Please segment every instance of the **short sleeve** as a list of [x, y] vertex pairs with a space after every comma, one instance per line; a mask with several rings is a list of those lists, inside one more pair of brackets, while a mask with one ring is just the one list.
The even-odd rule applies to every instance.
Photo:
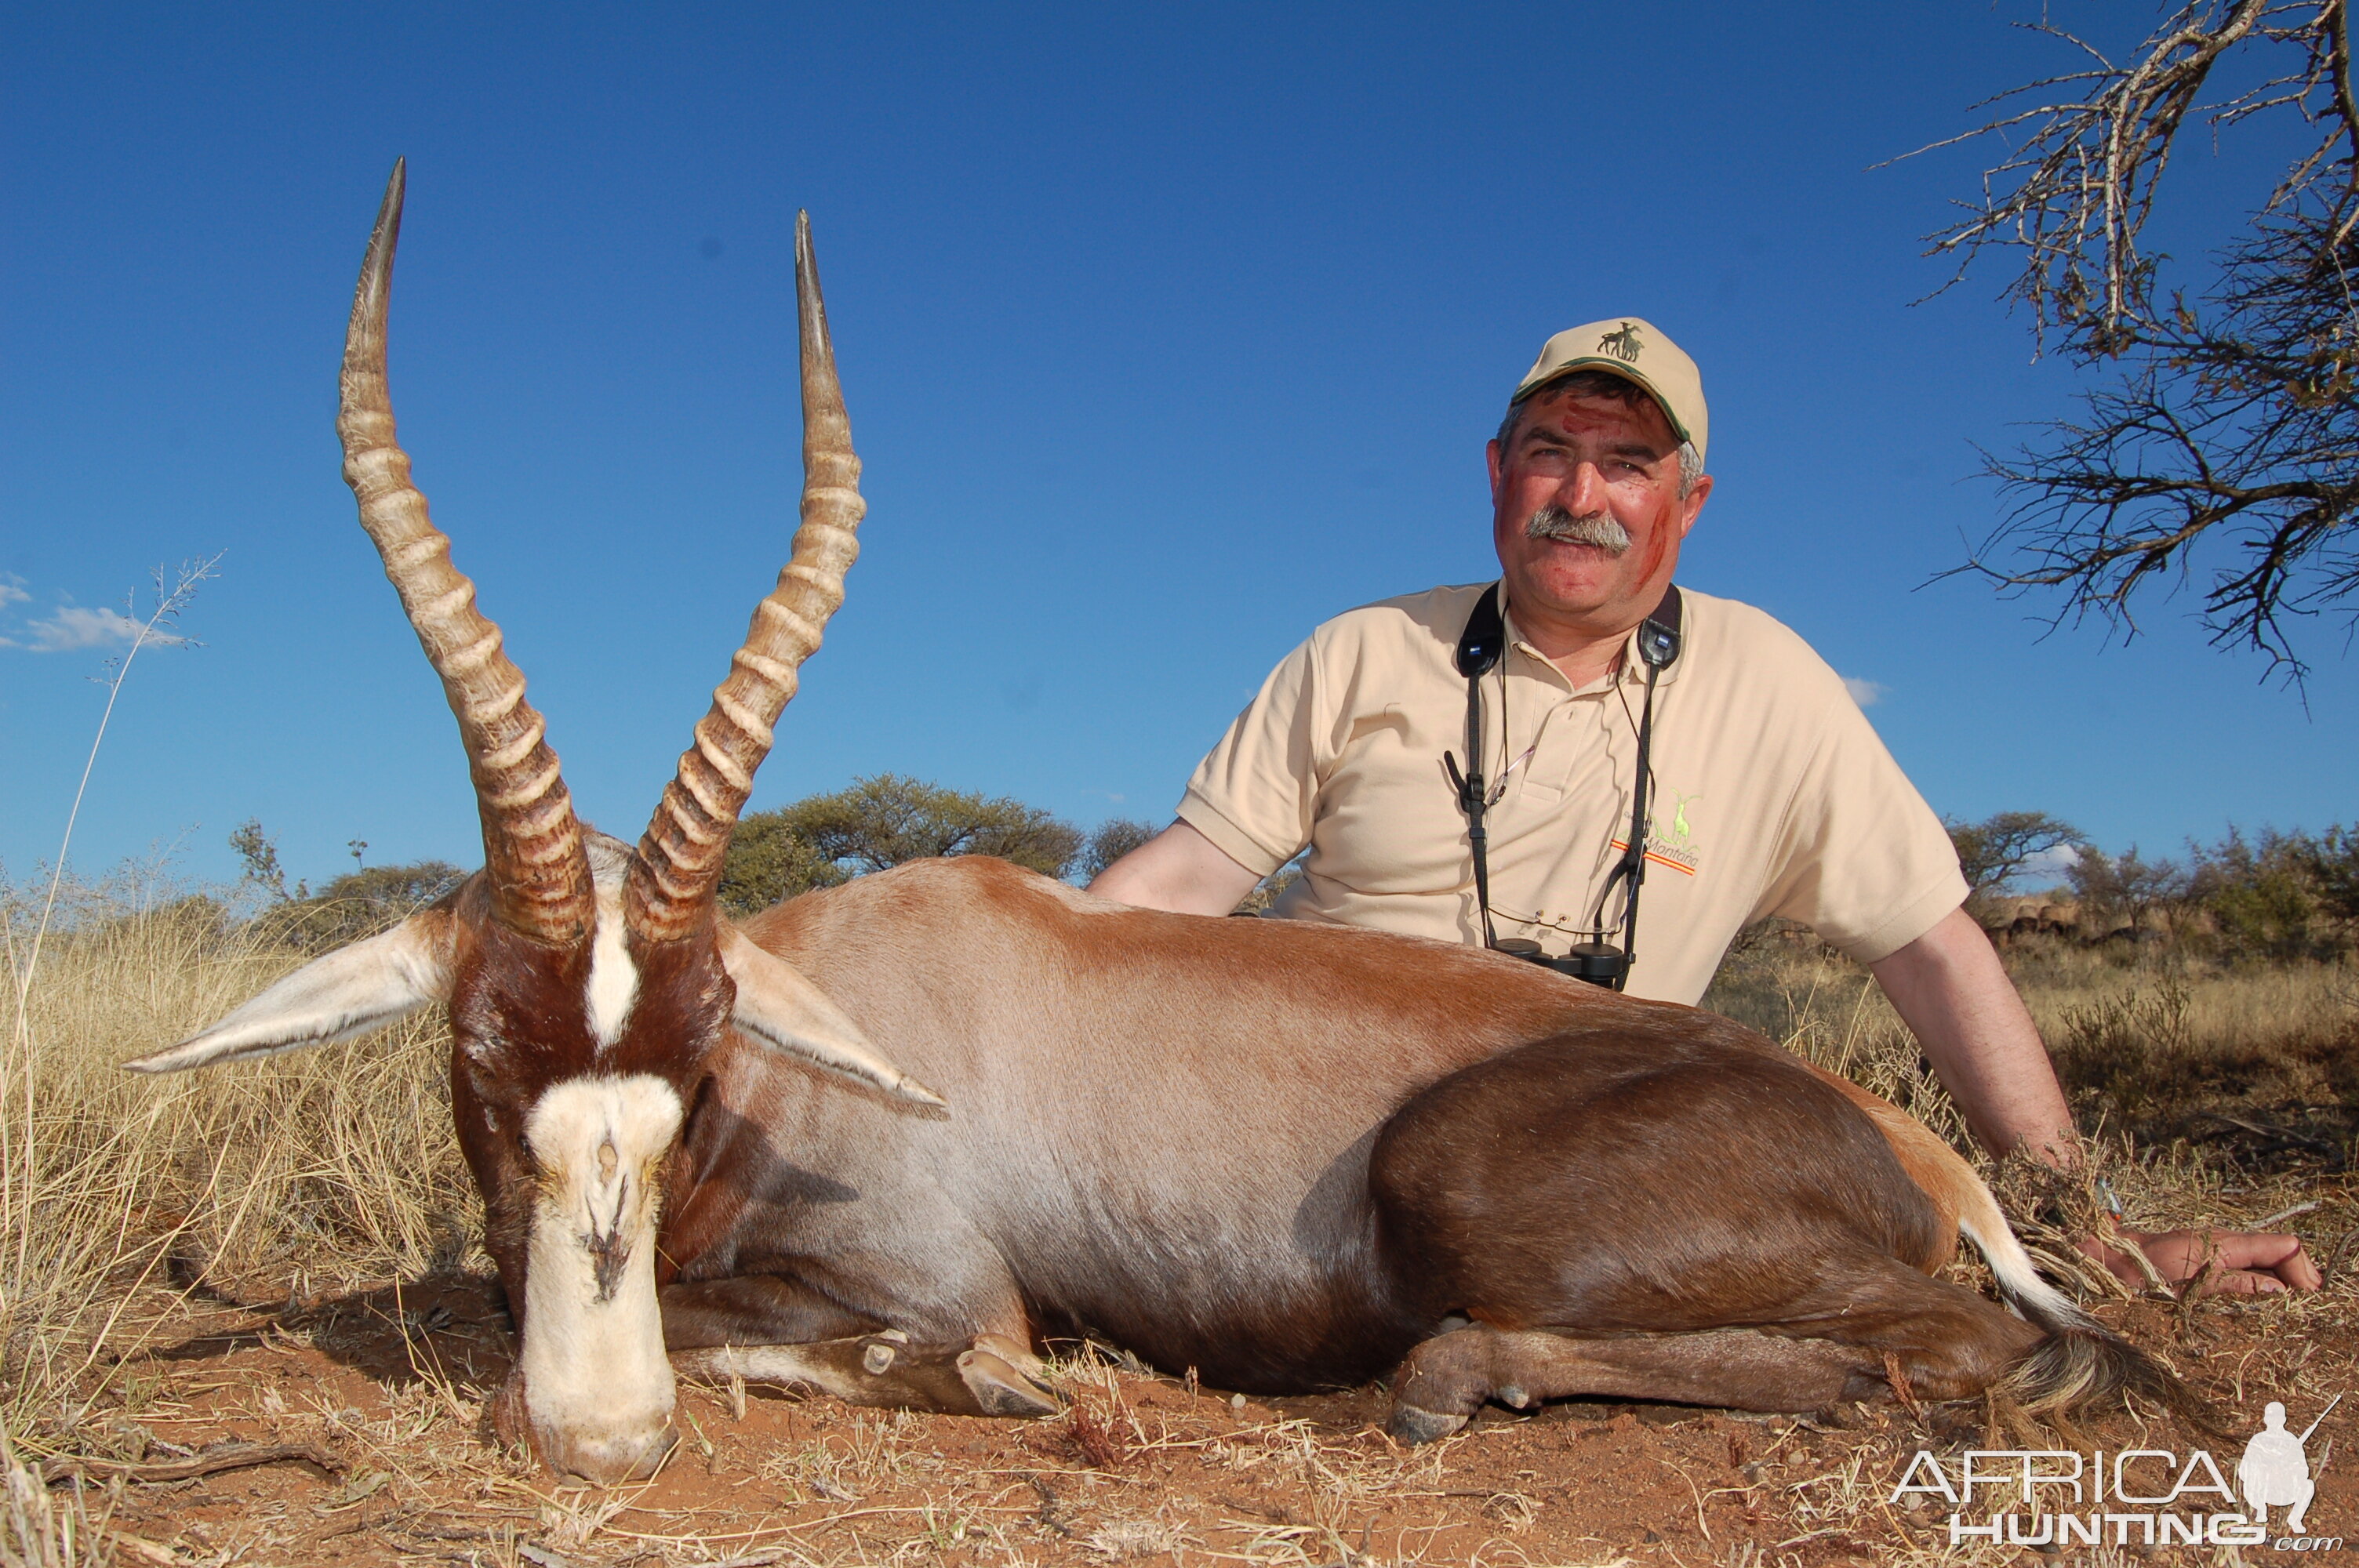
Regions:
[[1321, 771], [1317, 743], [1321, 689], [1315, 637], [1296, 648], [1270, 673], [1260, 691], [1192, 773], [1177, 814], [1238, 863], [1259, 876], [1267, 876], [1294, 857], [1310, 840]]
[[1778, 915], [1803, 923], [1857, 962], [1873, 964], [1914, 941], [1964, 902], [1968, 890], [1947, 831], [1892, 757], [1864, 714], [1838, 686], [1823, 708], [1823, 734], [1797, 786], [1778, 831], [1763, 895], [1753, 915]]

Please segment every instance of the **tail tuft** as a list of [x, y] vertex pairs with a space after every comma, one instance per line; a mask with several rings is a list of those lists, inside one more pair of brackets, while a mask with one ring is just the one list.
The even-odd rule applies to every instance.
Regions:
[[1959, 1161], [1964, 1179], [1958, 1190], [1960, 1228], [1983, 1254], [2008, 1306], [2048, 1335], [1993, 1390], [2027, 1412], [2052, 1411], [2067, 1416], [2130, 1393], [2152, 1401], [2206, 1436], [2223, 1435], [2220, 1414], [2174, 1373], [2106, 1327], [2038, 1274], [2033, 1260], [2007, 1223], [1992, 1192]]
[[2052, 1411], [2067, 1416], [2130, 1394], [2153, 1402], [2207, 1436], [2222, 1437], [2224, 1428], [2217, 1410], [2169, 1369], [2077, 1307], [2049, 1292], [2019, 1297], [2008, 1291], [2012, 1303], [2048, 1336], [2009, 1371], [1995, 1391], [2032, 1413]]

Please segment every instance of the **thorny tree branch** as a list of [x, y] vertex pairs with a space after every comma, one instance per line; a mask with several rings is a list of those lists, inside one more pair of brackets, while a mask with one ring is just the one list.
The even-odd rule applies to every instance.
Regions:
[[[1982, 197], [1959, 222], [1930, 237], [1930, 254], [1954, 258], [1953, 283], [1989, 249], [2017, 252], [2006, 296], [2030, 307], [2036, 334], [2091, 368], [2112, 366], [2116, 383], [2086, 395], [2083, 417], [2049, 423], [2041, 439], [1987, 466], [2017, 500], [2013, 511], [1964, 567], [2005, 589], [2060, 592], [2060, 620], [2094, 614], [2135, 634], [2134, 602], [2204, 577], [2202, 618], [2219, 644], [2254, 647], [2297, 682], [2303, 673], [2287, 620], [2359, 603], [2359, 319], [2351, 286], [2359, 247], [2359, 105], [2354, 95], [2346, 0], [2186, 0], [2120, 65], [2086, 42], [2043, 23], [2031, 28], [2076, 47], [2092, 65], [2001, 94], [1984, 107], [2005, 110], [1945, 146], [1995, 133], [2024, 138], [1984, 177]], [[2296, 112], [2317, 132], [2254, 210], [2244, 235], [2215, 254], [2202, 292], [2158, 297], [2158, 262], [2139, 245], [2176, 140], [2191, 122], [2220, 131], [2256, 116]], [[2211, 103], [2201, 96], [2231, 55], [2235, 76], [2260, 83]]]

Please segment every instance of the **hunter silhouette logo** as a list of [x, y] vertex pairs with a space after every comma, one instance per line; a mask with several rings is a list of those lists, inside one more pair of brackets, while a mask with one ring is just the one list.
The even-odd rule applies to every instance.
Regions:
[[2303, 1533], [2306, 1511], [2316, 1492], [2303, 1445], [2342, 1397], [2339, 1393], [2310, 1426], [2298, 1436], [2286, 1430], [2287, 1407], [2274, 1400], [2266, 1405], [2263, 1430], [2248, 1441], [2238, 1468], [2238, 1482], [2256, 1524], [2265, 1524], [2270, 1506], [2288, 1508], [2286, 1528], [2298, 1537]]
[[1607, 333], [1601, 337], [1598, 346], [1599, 351], [1611, 354], [1627, 363], [1635, 363], [1639, 357], [1642, 348], [1636, 325], [1625, 319], [1618, 330]]

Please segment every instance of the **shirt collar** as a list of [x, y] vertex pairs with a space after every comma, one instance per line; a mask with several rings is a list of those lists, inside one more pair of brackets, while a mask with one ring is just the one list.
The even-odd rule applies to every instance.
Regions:
[[[1524, 655], [1536, 668], [1530, 672], [1555, 683], [1575, 696], [1611, 690], [1615, 681], [1644, 688], [1648, 672], [1638, 650], [1637, 629], [1634, 627], [1625, 638], [1618, 665], [1614, 672], [1576, 689], [1561, 670], [1520, 635], [1512, 609], [1503, 606], [1503, 623], [1508, 646]], [[1686, 662], [1682, 657], [1662, 669], [1657, 678], [1658, 688], [1677, 679]], [[1683, 615], [1682, 637], [1690, 630], [1691, 615]], [[1691, 596], [1683, 596], [1683, 611], [1691, 601]]]

